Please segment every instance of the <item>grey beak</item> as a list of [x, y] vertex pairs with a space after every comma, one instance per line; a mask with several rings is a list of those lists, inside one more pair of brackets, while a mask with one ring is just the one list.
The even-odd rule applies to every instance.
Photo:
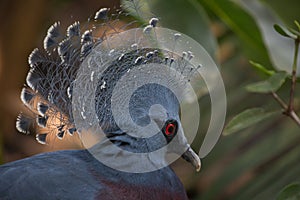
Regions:
[[191, 147], [189, 147], [183, 154], [181, 157], [192, 164], [195, 168], [197, 172], [199, 172], [201, 168], [201, 163], [200, 159], [197, 154], [193, 151]]

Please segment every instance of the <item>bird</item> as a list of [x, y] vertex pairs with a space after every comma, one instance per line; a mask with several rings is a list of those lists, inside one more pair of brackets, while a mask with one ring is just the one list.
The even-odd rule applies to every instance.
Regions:
[[[30, 112], [20, 114], [17, 119], [16, 126], [21, 133], [28, 134], [35, 134], [38, 142], [44, 145], [54, 143], [58, 140], [69, 140], [80, 145], [80, 149], [63, 150], [44, 153], [9, 163], [0, 166], [0, 199], [100, 199], [104, 200], [115, 199], [178, 199], [183, 200], [188, 198], [182, 183], [171, 168], [165, 156], [169, 153], [177, 154], [190, 163], [199, 171], [201, 166], [200, 160], [197, 154], [193, 151], [184, 134], [180, 119], [180, 101], [167, 84], [174, 86], [185, 85], [189, 80], [180, 81], [176, 77], [176, 70], [189, 77], [194, 69], [187, 66], [184, 57], [192, 57], [191, 52], [186, 52], [181, 56], [165, 56], [164, 50], [151, 47], [143, 47], [138, 43], [129, 39], [135, 33], [139, 35], [147, 34], [156, 28], [158, 21], [157, 17], [151, 18], [147, 26], [133, 32], [120, 31], [113, 23], [118, 20], [109, 16], [110, 8], [101, 8], [95, 15], [93, 20], [98, 26], [87, 26], [84, 30], [79, 22], [75, 22], [68, 27], [66, 33], [61, 33], [62, 28], [59, 21], [55, 23], [48, 29], [42, 48], [35, 48], [30, 55], [28, 61], [30, 66], [25, 85], [21, 92], [21, 100]], [[124, 102], [127, 102], [128, 116], [119, 110], [124, 107]], [[160, 73], [161, 65], [170, 66]], [[152, 82], [155, 76], [159, 77], [159, 83]], [[122, 45], [121, 51], [112, 45]], [[134, 88], [126, 101], [125, 96]], [[128, 41], [127, 47], [120, 43]], [[175, 34], [175, 41], [181, 34]], [[141, 84], [145, 80], [150, 82]], [[161, 77], [167, 79], [163, 81]]]

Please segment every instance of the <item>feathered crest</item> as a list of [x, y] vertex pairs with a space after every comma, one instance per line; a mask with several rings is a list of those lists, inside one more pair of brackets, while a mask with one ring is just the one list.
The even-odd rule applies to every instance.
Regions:
[[[26, 84], [21, 93], [21, 100], [31, 112], [30, 116], [26, 116], [22, 113], [18, 116], [16, 126], [19, 131], [26, 134], [37, 132], [36, 137], [37, 141], [42, 144], [46, 144], [48, 135], [55, 134], [57, 139], [63, 139], [66, 134], [73, 136], [76, 131], [74, 124], [72, 113], [72, 84], [76, 77], [77, 71], [82, 61], [91, 51], [94, 45], [98, 43], [105, 36], [99, 37], [93, 37], [93, 32], [95, 27], [85, 30], [80, 28], [80, 22], [75, 22], [67, 28], [66, 33], [62, 33], [60, 22], [55, 22], [48, 30], [44, 42], [43, 49], [34, 49], [30, 55], [28, 61], [30, 66], [30, 70], [26, 79]], [[98, 23], [98, 20], [108, 20], [106, 12], [102, 8], [102, 16], [95, 17], [95, 23]]]
[[[21, 99], [25, 105], [31, 112], [29, 116], [22, 114], [18, 115], [16, 126], [19, 131], [25, 134], [36, 133], [36, 138], [39, 143], [44, 144], [49, 142], [49, 135], [56, 138], [61, 139], [74, 135], [78, 132], [74, 122], [74, 117], [72, 112], [73, 90], [75, 80], [81, 64], [90, 54], [100, 44], [108, 38], [121, 32], [136, 23], [136, 21], [129, 23], [123, 24], [119, 21], [120, 15], [128, 15], [118, 10], [112, 14], [109, 8], [101, 8], [90, 22], [90, 26], [86, 25], [82, 28], [79, 22], [73, 22], [63, 34], [59, 22], [54, 23], [48, 30], [44, 42], [43, 49], [34, 49], [30, 55], [28, 60], [30, 67], [26, 80], [26, 84], [22, 90], [21, 95]], [[168, 65], [183, 74], [189, 81], [193, 74], [201, 65], [195, 68], [187, 62], [193, 58], [193, 53], [189, 51], [183, 52], [182, 55], [176, 55], [156, 49], [145, 49], [136, 43], [132, 43], [130, 53], [114, 52], [114, 48], [111, 48], [108, 54], [115, 58], [110, 67], [106, 69], [101, 78], [93, 72], [89, 76], [91, 82], [97, 80], [98, 85], [96, 93], [96, 113], [101, 126], [110, 128], [114, 127], [111, 114], [108, 112], [111, 93], [107, 93], [116, 83], [124, 73], [128, 72], [135, 66], [147, 63], [158, 63]], [[145, 34], [150, 33], [157, 25], [159, 21], [157, 17], [153, 17], [144, 25], [143, 30]], [[81, 112], [81, 117], [85, 119], [88, 114], [83, 106]], [[178, 33], [173, 35], [175, 43], [182, 36]], [[86, 91], [90, 88], [82, 88]]]

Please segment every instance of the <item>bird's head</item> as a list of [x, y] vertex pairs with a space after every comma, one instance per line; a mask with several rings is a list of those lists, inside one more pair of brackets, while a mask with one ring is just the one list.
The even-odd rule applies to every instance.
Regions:
[[[97, 153], [100, 157], [106, 153], [108, 158], [115, 158], [120, 155], [122, 161], [116, 162], [118, 167], [123, 166], [124, 160], [143, 163], [144, 168], [148, 161], [157, 168], [165, 167], [168, 162], [167, 154], [180, 156], [190, 163], [199, 171], [201, 166], [200, 160], [198, 156], [191, 148], [185, 136], [180, 118], [180, 104], [183, 99], [178, 99], [178, 95], [184, 91], [186, 84], [178, 76], [176, 70], [164, 66], [165, 58], [159, 53], [152, 53], [158, 50], [152, 49], [144, 49], [140, 51], [133, 51], [122, 55], [122, 60], [118, 56], [104, 72], [98, 78], [98, 82], [95, 94], [95, 109], [100, 126], [106, 137], [100, 144], [95, 146], [101, 147]], [[135, 61], [140, 58], [144, 59], [139, 64]], [[148, 59], [146, 58], [149, 53], [154, 55]], [[136, 168], [132, 169], [130, 167], [130, 171], [137, 171]]]

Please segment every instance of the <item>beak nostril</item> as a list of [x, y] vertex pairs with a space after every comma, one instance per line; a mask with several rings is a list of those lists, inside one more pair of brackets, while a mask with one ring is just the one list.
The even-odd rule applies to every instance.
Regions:
[[195, 168], [197, 172], [199, 172], [201, 168], [201, 163], [200, 159], [196, 153], [191, 149], [191, 148], [190, 146], [182, 156], [182, 158], [191, 163]]

